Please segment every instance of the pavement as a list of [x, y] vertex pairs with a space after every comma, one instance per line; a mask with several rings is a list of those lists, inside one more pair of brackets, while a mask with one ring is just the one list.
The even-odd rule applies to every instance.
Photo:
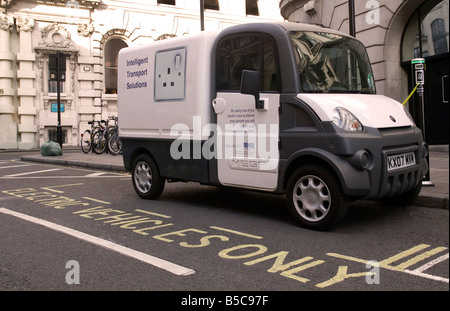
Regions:
[[[430, 167], [430, 178], [424, 182], [421, 192], [413, 205], [427, 207], [445, 209], [449, 209], [449, 145], [439, 145], [437, 146], [430, 146], [430, 153], [429, 157]], [[21, 156], [21, 160], [35, 162], [57, 164], [71, 166], [117, 171], [125, 171], [122, 155], [115, 156], [105, 153], [100, 155], [93, 153], [84, 154], [79, 148], [68, 148], [63, 150], [63, 155], [59, 156], [42, 156], [39, 150], [33, 152], [29, 152], [25, 155]]]

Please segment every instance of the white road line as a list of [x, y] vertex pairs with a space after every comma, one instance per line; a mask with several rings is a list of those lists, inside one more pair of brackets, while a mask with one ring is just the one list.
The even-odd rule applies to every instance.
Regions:
[[183, 267], [165, 260], [143, 253], [103, 239], [66, 227], [53, 223], [31, 216], [17, 212], [4, 208], [0, 208], [1, 213], [13, 216], [37, 224], [44, 226], [51, 229], [74, 237], [88, 242], [97, 245], [101, 246], [119, 253], [139, 260], [177, 275], [186, 276], [195, 274], [195, 271], [191, 269]]
[[423, 272], [426, 270], [439, 263], [448, 259], [449, 259], [449, 253], [446, 254], [441, 256], [431, 261], [430, 261], [423, 265], [413, 270], [409, 270], [405, 269], [404, 272], [413, 275], [438, 281], [449, 283], [449, 279], [443, 277], [432, 275]]
[[11, 168], [26, 167], [31, 166], [33, 165], [12, 165], [10, 166], [1, 166], [0, 169]]
[[84, 176], [87, 177], [96, 177], [101, 176], [105, 174], [107, 174], [107, 172], [97, 172], [90, 174]]
[[408, 270], [406, 269], [402, 271], [408, 274], [413, 275], [420, 277], [429, 279], [446, 283], [449, 283], [449, 279], [447, 278], [442, 277], [428, 274], [414, 270]]
[[0, 176], [0, 179], [71, 179], [92, 178], [98, 178], [102, 179], [111, 178], [122, 178], [123, 180], [127, 180], [131, 177], [124, 179], [124, 177], [122, 176], [109, 175], [107, 176], [24, 176], [10, 175], [6, 175], [4, 176]]
[[446, 254], [435, 259], [427, 263], [416, 269], [413, 270], [417, 272], [422, 272], [443, 261], [449, 259], [449, 253]]
[[22, 173], [16, 174], [6, 175], [3, 177], [14, 177], [27, 175], [34, 174], [43, 173], [45, 172], [58, 171], [63, 169], [56, 168], [55, 169], [51, 169], [36, 171]]

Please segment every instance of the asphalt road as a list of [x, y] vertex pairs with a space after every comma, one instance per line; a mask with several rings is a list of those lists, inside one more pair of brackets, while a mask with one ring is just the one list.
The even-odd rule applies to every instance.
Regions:
[[[285, 208], [284, 198], [267, 194], [182, 183], [167, 184], [163, 195], [156, 201], [142, 200], [135, 194], [128, 174], [19, 161], [20, 154], [2, 153], [0, 159], [0, 290], [65, 290], [110, 290], [183, 291], [172, 303], [177, 304], [213, 303], [206, 300], [194, 300], [206, 296], [205, 291], [215, 291], [215, 306], [226, 304], [225, 291], [244, 291], [260, 296], [269, 291], [449, 291], [449, 210], [417, 207], [395, 208], [372, 202], [357, 202], [352, 204], [344, 222], [331, 232], [319, 232], [303, 229], [292, 222]], [[243, 298], [240, 292], [234, 303], [256, 304], [256, 298], [261, 305], [265, 301], [262, 297]], [[193, 293], [189, 298], [184, 292]]]

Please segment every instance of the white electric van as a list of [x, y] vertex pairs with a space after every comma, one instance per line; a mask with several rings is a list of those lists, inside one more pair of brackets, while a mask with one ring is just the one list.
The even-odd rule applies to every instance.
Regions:
[[141, 198], [156, 199], [162, 192], [166, 181], [190, 181], [211, 185], [243, 188], [286, 195], [288, 206], [293, 216], [304, 227], [321, 230], [330, 229], [345, 216], [349, 199], [365, 199], [407, 203], [417, 196], [428, 168], [426, 160], [427, 148], [421, 133], [402, 104], [384, 96], [376, 95], [374, 78], [365, 48], [359, 41], [342, 33], [317, 26], [293, 23], [250, 23], [231, 27], [216, 33], [210, 32], [160, 41], [121, 50], [119, 56], [118, 100], [119, 130], [123, 145], [124, 168], [132, 172], [132, 184]]

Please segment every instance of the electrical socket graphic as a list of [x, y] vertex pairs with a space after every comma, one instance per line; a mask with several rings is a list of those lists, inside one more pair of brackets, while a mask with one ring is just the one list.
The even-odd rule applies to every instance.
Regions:
[[186, 48], [180, 48], [180, 49], [158, 52], [156, 53], [155, 62], [155, 100], [177, 100], [184, 99], [185, 95], [185, 81], [186, 73], [185, 75], [186, 63]]

